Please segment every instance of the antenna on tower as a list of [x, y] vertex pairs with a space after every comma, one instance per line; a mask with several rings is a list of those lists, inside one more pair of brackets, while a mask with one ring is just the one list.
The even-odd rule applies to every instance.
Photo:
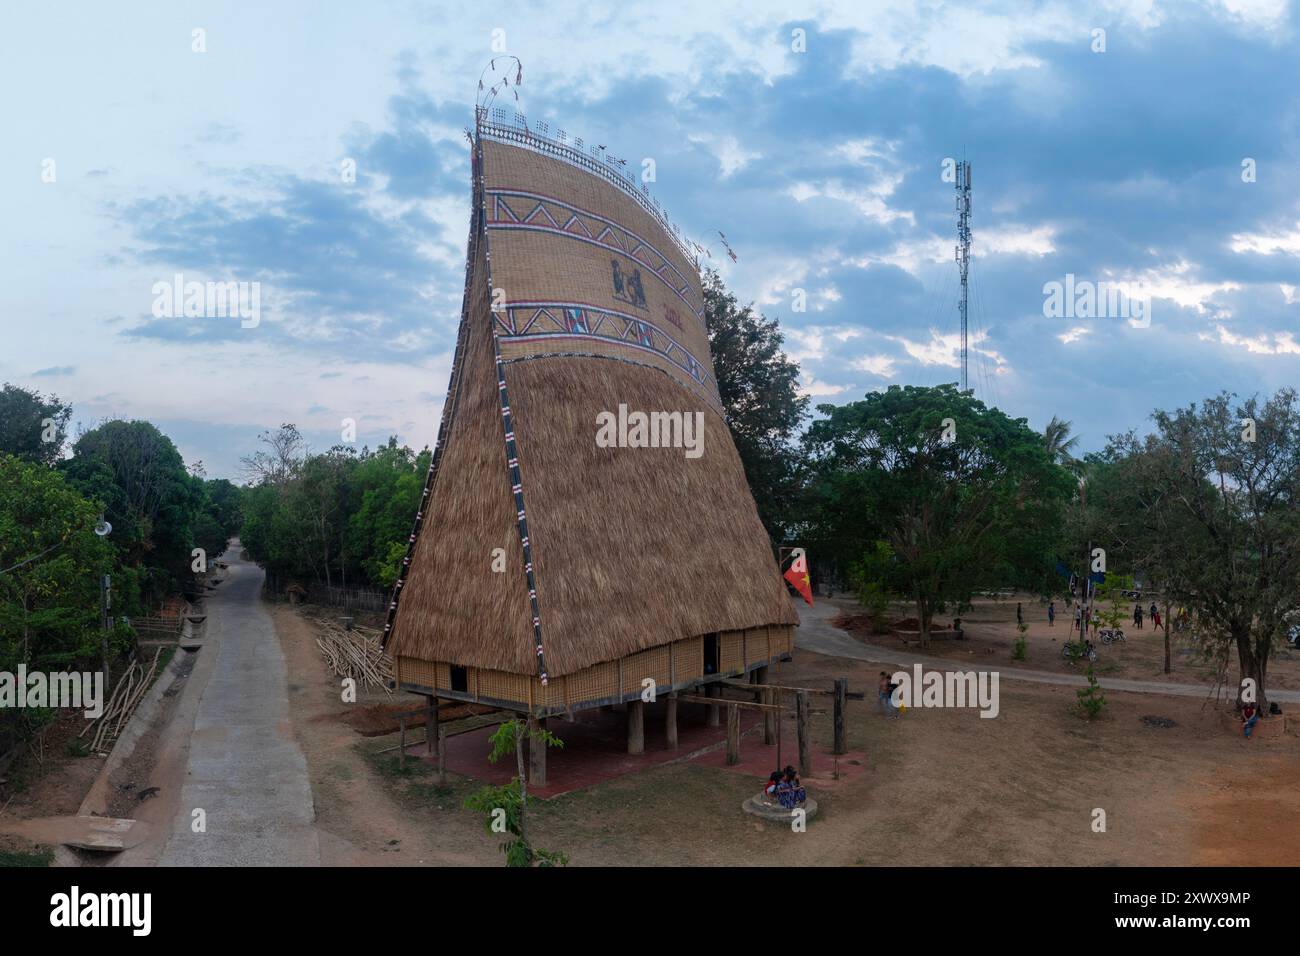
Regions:
[[956, 260], [959, 264], [960, 278], [960, 298], [959, 303], [961, 334], [961, 390], [964, 394], [968, 389], [968, 285], [971, 239], [970, 217], [971, 211], [971, 164], [963, 160], [957, 164], [955, 181], [958, 228], [958, 242], [956, 248]]

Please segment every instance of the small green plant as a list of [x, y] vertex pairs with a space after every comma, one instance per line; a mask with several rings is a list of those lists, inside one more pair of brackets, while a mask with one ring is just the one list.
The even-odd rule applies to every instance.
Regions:
[[531, 720], [527, 723], [515, 719], [502, 724], [489, 740], [493, 746], [488, 760], [493, 763], [513, 752], [516, 758], [518, 775], [508, 784], [501, 786], [485, 786], [465, 799], [464, 807], [486, 813], [484, 824], [486, 833], [509, 835], [499, 846], [506, 858], [506, 865], [510, 867], [546, 867], [567, 865], [569, 859], [561, 852], [543, 850], [532, 846], [527, 839], [527, 777], [525, 772], [523, 743], [526, 738], [535, 746], [564, 747], [561, 740]]
[[53, 862], [53, 850], [47, 847], [33, 852], [0, 849], [0, 868], [23, 867], [50, 867]]
[[1026, 634], [1028, 626], [1021, 622], [1018, 626], [1019, 635], [1014, 643], [1012, 656], [1014, 660], [1023, 661], [1026, 659], [1027, 647]]
[[1093, 665], [1089, 663], [1086, 673], [1088, 681], [1088, 686], [1077, 691], [1078, 706], [1083, 716], [1090, 720], [1099, 716], [1105, 704], [1105, 699], [1095, 675]]

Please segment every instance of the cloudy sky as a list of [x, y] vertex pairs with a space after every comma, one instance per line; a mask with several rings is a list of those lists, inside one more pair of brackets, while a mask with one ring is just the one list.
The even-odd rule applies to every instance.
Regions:
[[[295, 421], [320, 449], [338, 441], [342, 418], [355, 418], [362, 444], [394, 434], [416, 447], [434, 440], [462, 292], [469, 199], [467, 139], [478, 78], [498, 47], [524, 62], [519, 111], [607, 147], [635, 168], [654, 159], [653, 192], [686, 235], [707, 246], [730, 288], [780, 321], [814, 402], [844, 403], [887, 385], [958, 380], [954, 189], [943, 177], [945, 160], [966, 158], [974, 167], [971, 384], [977, 395], [1040, 428], [1053, 413], [1072, 420], [1087, 449], [1151, 413], [1226, 389], [1249, 395], [1300, 380], [1300, 49], [1295, 8], [1275, 1], [963, 3], [843, 3], [477, 4], [467, 11], [431, 3], [63, 3], [8, 9], [0, 49], [5, 147], [0, 153], [0, 380], [59, 394], [86, 426], [110, 415], [153, 420], [212, 475], [233, 477], [262, 430]], [[185, 280], [260, 282], [261, 321], [154, 316], [155, 284]], [[1150, 297], [1149, 320], [1046, 314], [1044, 285], [1066, 279]], [[739, 260], [726, 257], [718, 233], [725, 233]]]

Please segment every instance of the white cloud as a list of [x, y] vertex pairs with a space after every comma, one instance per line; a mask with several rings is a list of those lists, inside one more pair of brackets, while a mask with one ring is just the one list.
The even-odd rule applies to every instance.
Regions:
[[[1243, 349], [1253, 354], [1264, 355], [1300, 355], [1300, 345], [1291, 332], [1264, 333], [1254, 336], [1240, 336], [1230, 331], [1221, 324], [1216, 326], [1217, 341], [1222, 344]], [[1214, 337], [1203, 332], [1199, 337], [1204, 341], [1215, 341]]]
[[838, 395], [848, 390], [850, 386], [838, 385], [833, 385], [820, 381], [811, 375], [805, 375], [797, 390], [799, 394], [811, 397], [822, 397]]
[[891, 209], [887, 201], [904, 178], [901, 173], [881, 173], [874, 182], [864, 188], [854, 188], [847, 186], [839, 179], [830, 179], [817, 183], [799, 181], [789, 188], [788, 194], [798, 202], [802, 203], [814, 198], [825, 198], [851, 205], [867, 219], [886, 224], [902, 219], [915, 226], [915, 216], [911, 211]]
[[1118, 274], [1110, 270], [1105, 271], [1108, 280], [1117, 285], [1131, 298], [1160, 298], [1170, 300], [1185, 308], [1195, 308], [1199, 314], [1206, 314], [1212, 306], [1218, 315], [1230, 315], [1226, 308], [1210, 301], [1217, 295], [1223, 292], [1240, 290], [1241, 284], [1231, 281], [1213, 282], [1196, 280], [1193, 276], [1194, 270], [1192, 264], [1183, 259], [1176, 263], [1135, 273]]
[[1066, 332], [1056, 337], [1064, 344], [1069, 344], [1078, 341], [1091, 332], [1091, 328], [1079, 326], [1073, 327]]
[[1289, 255], [1300, 255], [1300, 222], [1289, 231], [1274, 231], [1270, 233], [1241, 233], [1233, 235], [1230, 247], [1233, 252], [1240, 254], [1270, 255], [1279, 252]]
[[762, 153], [745, 149], [735, 135], [702, 134], [698, 133], [688, 136], [689, 141], [702, 146], [712, 154], [719, 163], [722, 178], [726, 179], [736, 172], [742, 169], [752, 161], [762, 157]]
[[[900, 343], [908, 355], [924, 366], [960, 367], [960, 333], [940, 334], [936, 329], [929, 329], [929, 341], [918, 342], [903, 336], [885, 336], [890, 340]], [[968, 332], [968, 351], [981, 354], [996, 364], [995, 374], [1001, 374], [1007, 366], [1005, 358], [996, 351], [981, 345], [988, 337], [985, 331]]]
[[853, 368], [884, 378], [892, 378], [895, 373], [895, 358], [884, 354], [874, 354], [860, 357], [852, 363]]

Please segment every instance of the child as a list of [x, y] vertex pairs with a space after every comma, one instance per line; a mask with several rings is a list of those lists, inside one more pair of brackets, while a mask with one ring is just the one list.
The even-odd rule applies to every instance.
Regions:
[[777, 785], [776, 795], [778, 800], [783, 808], [792, 810], [806, 801], [806, 792], [802, 785], [797, 773], [792, 766], [787, 765], [781, 778]]
[[764, 788], [764, 794], [770, 798], [774, 798], [776, 794], [779, 784], [782, 778], [782, 771], [776, 770], [771, 773], [768, 781]]
[[1047, 612], [1049, 621], [1049, 627], [1054, 626], [1055, 610], [1054, 601], [1048, 603], [1049, 604]]

